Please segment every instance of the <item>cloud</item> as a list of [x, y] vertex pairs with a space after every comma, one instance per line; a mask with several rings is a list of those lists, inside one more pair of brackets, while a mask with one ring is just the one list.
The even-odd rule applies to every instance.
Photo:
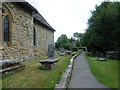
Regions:
[[74, 32], [78, 32], [83, 33], [84, 31], [87, 27], [87, 20], [90, 18], [91, 12], [89, 11], [94, 10], [95, 6], [96, 5], [100, 5], [103, 0], [33, 0], [35, 1], [31, 0], [26, 0], [32, 3], [31, 4], [37, 8], [38, 10], [48, 22], [56, 31], [55, 34], [55, 41], [56, 41], [58, 37], [62, 34], [66, 34], [69, 38], [73, 35]]

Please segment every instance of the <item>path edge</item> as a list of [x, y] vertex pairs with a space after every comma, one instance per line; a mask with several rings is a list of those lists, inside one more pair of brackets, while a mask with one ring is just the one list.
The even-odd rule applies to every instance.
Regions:
[[68, 66], [67, 70], [65, 72], [62, 76], [60, 80], [60, 83], [58, 85], [57, 83], [55, 87], [54, 90], [59, 89], [61, 88], [62, 90], [62, 88], [65, 89], [68, 87], [71, 77], [74, 64], [74, 59], [80, 54], [77, 54], [75, 55], [71, 58], [70, 63]]

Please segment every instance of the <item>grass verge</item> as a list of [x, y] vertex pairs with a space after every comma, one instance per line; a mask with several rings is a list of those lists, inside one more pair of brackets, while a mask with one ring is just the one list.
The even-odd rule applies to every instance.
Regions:
[[12, 74], [3, 76], [2, 79], [3, 77], [2, 82], [2, 87], [5, 88], [55, 88], [53, 87], [57, 84], [55, 83], [58, 83], [62, 75], [59, 71], [62, 69], [64, 71], [66, 70], [68, 65], [69, 65], [70, 60], [72, 56], [73, 55], [68, 55], [64, 56], [58, 56], [55, 58], [60, 58], [60, 60], [57, 67], [52, 70], [43, 70], [39, 69], [40, 67], [40, 63], [37, 61], [42, 60], [46, 59], [44, 58], [35, 60], [26, 62], [22, 64], [25, 64], [25, 70], [22, 70]]
[[98, 80], [99, 81], [104, 84], [111, 88], [118, 88], [118, 63], [120, 63], [120, 60], [117, 60], [109, 59], [106, 61], [91, 60], [89, 59], [94, 57], [87, 56], [88, 61], [92, 72], [93, 74]]

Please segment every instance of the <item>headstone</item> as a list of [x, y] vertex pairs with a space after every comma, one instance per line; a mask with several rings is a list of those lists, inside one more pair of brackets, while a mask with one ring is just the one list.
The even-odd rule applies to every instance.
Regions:
[[48, 47], [48, 57], [51, 59], [55, 58], [54, 57], [55, 51], [54, 53], [55, 48], [54, 44], [49, 44]]
[[69, 55], [73, 52], [71, 51], [66, 51], [66, 54]]
[[60, 53], [64, 53], [65, 49], [64, 48], [60, 48]]
[[39, 61], [40, 64], [41, 62], [41, 69], [48, 70], [50, 70], [56, 67], [57, 65], [57, 61], [58, 63], [59, 59], [54, 59], [55, 52], [55, 48], [54, 44], [49, 44], [48, 47], [48, 57], [50, 58], [42, 61]]
[[60, 48], [60, 54], [58, 55], [63, 56], [64, 56], [64, 53], [65, 49], [64, 48]]
[[118, 51], [108, 51], [106, 55], [107, 58], [114, 59], [118, 59], [119, 61], [120, 57], [120, 52]]

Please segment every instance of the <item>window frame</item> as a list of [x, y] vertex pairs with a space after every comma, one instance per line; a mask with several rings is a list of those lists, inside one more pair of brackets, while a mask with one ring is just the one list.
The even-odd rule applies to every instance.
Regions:
[[[3, 19], [3, 40], [6, 42], [10, 42], [10, 24], [9, 17], [6, 15]], [[5, 19], [7, 19], [7, 23], [4, 22], [6, 22]], [[7, 24], [7, 25], [6, 26], [6, 24]]]
[[[13, 17], [11, 12], [9, 8], [6, 4], [7, 3], [2, 3], [2, 10], [3, 8], [4, 12], [2, 12], [2, 39], [3, 43], [7, 43], [5, 44], [10, 43], [12, 43], [12, 31], [13, 27], [12, 29], [13, 23]], [[7, 17], [8, 17], [9, 25], [9, 40], [7, 41], [4, 40], [4, 36], [5, 38], [4, 33], [4, 18]]]
[[36, 46], [37, 44], [37, 37], [36, 39], [37, 35], [36, 37], [37, 33], [36, 35], [36, 29], [37, 28], [33, 27], [33, 45]]

